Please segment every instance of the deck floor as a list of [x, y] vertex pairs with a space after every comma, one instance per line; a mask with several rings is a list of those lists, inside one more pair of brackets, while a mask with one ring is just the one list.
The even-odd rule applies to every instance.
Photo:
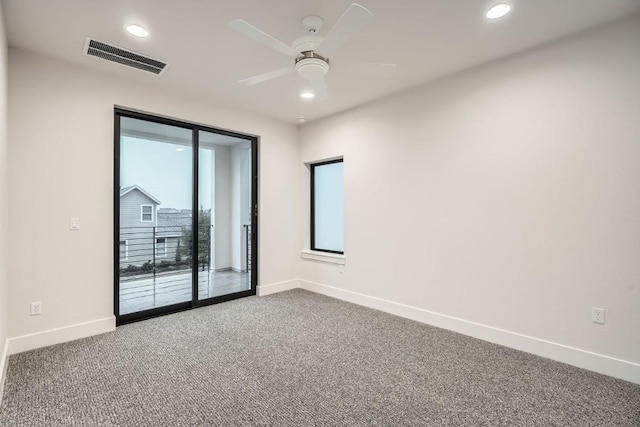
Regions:
[[[158, 274], [154, 280], [153, 275], [137, 276], [126, 278], [121, 278], [120, 285], [120, 315], [126, 314], [183, 302], [190, 301], [192, 297], [192, 277], [190, 271]], [[251, 289], [250, 274], [229, 271], [206, 271], [198, 273], [198, 297], [201, 300]]]

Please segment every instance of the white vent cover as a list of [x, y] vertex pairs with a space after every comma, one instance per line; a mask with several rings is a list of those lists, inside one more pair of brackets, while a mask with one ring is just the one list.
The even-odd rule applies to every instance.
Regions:
[[150, 72], [158, 75], [162, 74], [169, 64], [159, 60], [122, 48], [88, 37], [87, 36], [84, 49], [84, 54], [97, 57], [141, 70]]

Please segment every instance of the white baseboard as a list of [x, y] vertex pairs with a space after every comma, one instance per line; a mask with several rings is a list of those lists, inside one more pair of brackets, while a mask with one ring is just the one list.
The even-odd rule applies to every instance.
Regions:
[[8, 358], [9, 354], [8, 352], [9, 342], [8, 338], [3, 344], [2, 352], [1, 350], [0, 355], [0, 404], [2, 401], [3, 393], [6, 374], [8, 367]]
[[[640, 364], [611, 357], [528, 336], [403, 304], [309, 281], [296, 279], [288, 281], [257, 286], [257, 296], [263, 296], [299, 288], [378, 310], [487, 341], [547, 358], [635, 383], [640, 385]], [[111, 317], [27, 335], [7, 339], [3, 350], [0, 354], [0, 399], [1, 399], [9, 355], [107, 332], [115, 331], [115, 316]]]
[[607, 356], [532, 337], [446, 315], [391, 301], [321, 284], [303, 280], [299, 280], [300, 288], [385, 312], [487, 341], [561, 362], [638, 384], [640, 384], [640, 364]]
[[297, 279], [292, 280], [270, 284], [257, 286], [257, 296], [264, 296], [272, 294], [289, 290], [295, 289], [299, 287], [299, 280]]
[[8, 339], [7, 351], [9, 355], [57, 344], [108, 332], [115, 331], [116, 326], [115, 321], [115, 315], [110, 317], [68, 326], [16, 337]]

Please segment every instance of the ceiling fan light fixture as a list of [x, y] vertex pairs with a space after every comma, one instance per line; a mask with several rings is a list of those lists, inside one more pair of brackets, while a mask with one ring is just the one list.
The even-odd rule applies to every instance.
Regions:
[[486, 13], [487, 18], [492, 20], [500, 18], [506, 15], [511, 11], [512, 7], [509, 3], [497, 3], [490, 8]]
[[300, 97], [303, 99], [308, 100], [312, 99], [316, 96], [315, 95], [313, 92], [309, 91], [304, 91], [300, 93]]
[[144, 38], [148, 37], [149, 33], [145, 28], [139, 25], [135, 24], [130, 24], [125, 27], [128, 33], [132, 35], [137, 37]]
[[295, 68], [301, 78], [309, 81], [323, 78], [329, 69], [329, 64], [323, 59], [316, 57], [306, 57], [301, 59], [295, 64]]

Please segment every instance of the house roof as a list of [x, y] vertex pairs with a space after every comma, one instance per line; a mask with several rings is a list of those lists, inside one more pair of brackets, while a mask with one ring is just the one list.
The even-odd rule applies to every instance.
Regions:
[[161, 204], [160, 200], [159, 200], [148, 192], [139, 186], [137, 185], [132, 185], [134, 186], [122, 187], [120, 190], [120, 197], [122, 197], [127, 194], [134, 190], [138, 190], [139, 191], [149, 198], [155, 203], [159, 206]]
[[172, 212], [162, 211], [158, 211], [157, 216], [157, 230], [156, 235], [161, 237], [180, 236], [182, 235], [185, 228], [191, 228], [192, 224], [192, 215], [190, 210], [186, 210], [180, 211], [176, 210]]

